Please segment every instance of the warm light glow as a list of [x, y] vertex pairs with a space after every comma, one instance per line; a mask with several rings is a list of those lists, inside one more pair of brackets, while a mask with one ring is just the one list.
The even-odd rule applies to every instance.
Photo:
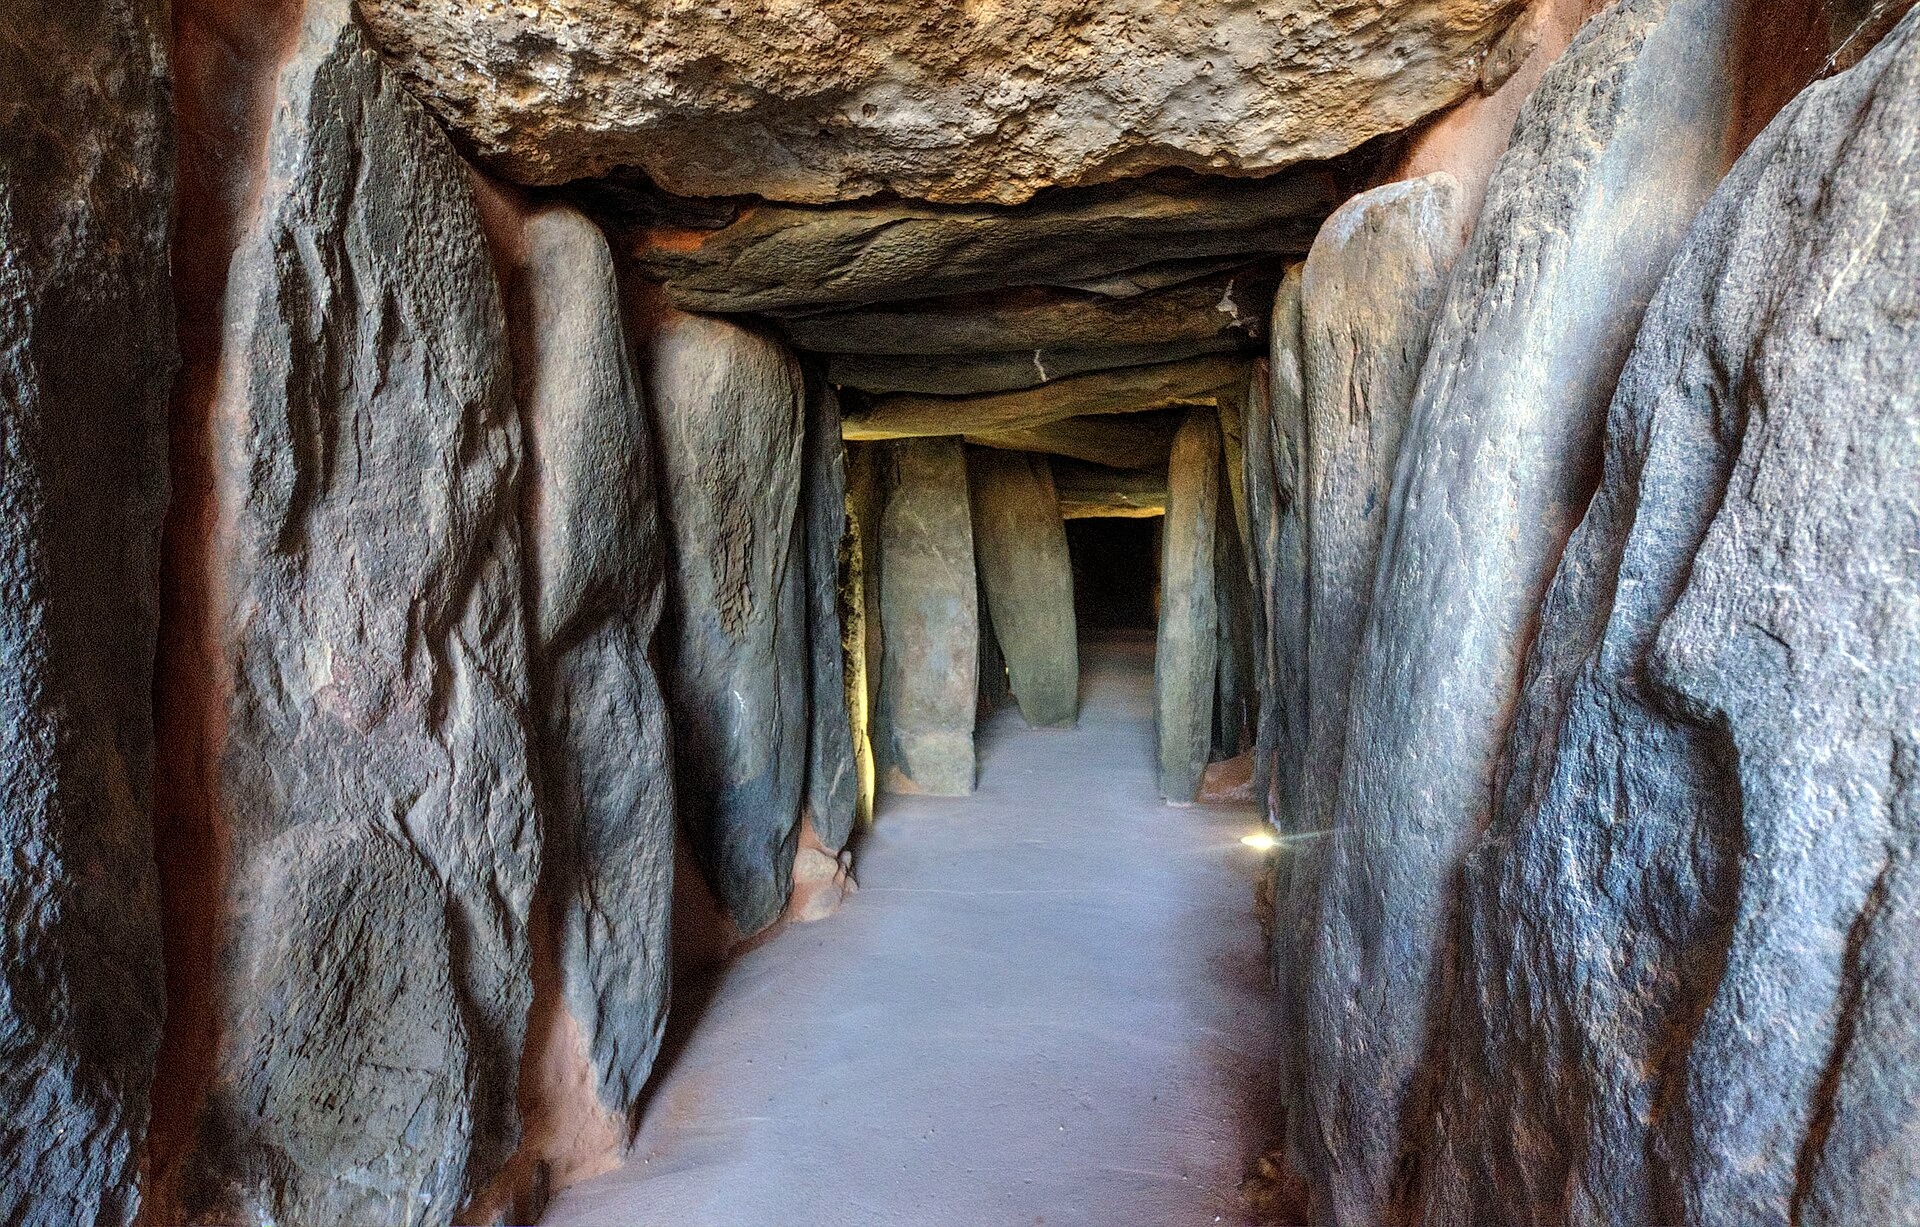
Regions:
[[1265, 851], [1273, 849], [1278, 846], [1278, 841], [1275, 836], [1270, 833], [1263, 831], [1243, 836], [1240, 841], [1243, 845], [1258, 850]]

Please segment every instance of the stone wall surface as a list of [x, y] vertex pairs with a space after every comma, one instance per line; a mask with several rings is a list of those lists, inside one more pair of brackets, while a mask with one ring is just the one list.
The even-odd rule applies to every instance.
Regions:
[[1725, 167], [1726, 75], [1701, 68], [1726, 62], [1731, 0], [1623, 0], [1590, 21], [1529, 101], [1493, 178], [1473, 242], [1455, 268], [1401, 446], [1369, 618], [1354, 671], [1346, 743], [1304, 1013], [1309, 1119], [1298, 1122], [1298, 1155], [1318, 1196], [1321, 1222], [1378, 1222], [1405, 1216], [1419, 1197], [1454, 953], [1455, 883], [1462, 856], [1489, 820], [1495, 769], [1539, 600], [1592, 487], [1604, 410], [1647, 301], [1681, 236]]
[[978, 593], [965, 447], [953, 439], [914, 439], [893, 445], [894, 479], [882, 519], [883, 576], [880, 603], [885, 642], [882, 661], [885, 729], [890, 745], [882, 757], [883, 789], [896, 792], [959, 795], [971, 793], [975, 785], [974, 725], [978, 698], [979, 658]]
[[976, 448], [969, 453], [969, 479], [975, 551], [993, 637], [1004, 657], [1008, 684], [1026, 722], [1034, 727], [1071, 727], [1078, 719], [1079, 667], [1072, 567], [1051, 469], [1045, 456]]
[[828, 202], [888, 192], [930, 200], [1021, 202], [1043, 186], [1107, 180], [1172, 166], [1250, 175], [1345, 152], [1380, 134], [1403, 129], [1479, 86], [1487, 51], [1520, 9], [1509, 0], [1390, 0], [1365, 7], [1323, 0], [1278, 5], [1225, 0], [1171, 6], [1156, 0], [1047, 0], [1014, 8], [918, 5], [898, 0], [828, 0], [723, 8], [570, 0], [538, 6], [462, 5], [446, 0], [368, 0], [366, 18], [421, 93], [493, 170], [525, 183], [556, 183], [632, 165], [681, 195], [758, 195], [787, 201]]
[[682, 823], [717, 896], [742, 932], [754, 933], [775, 921], [787, 901], [807, 776], [809, 721], [808, 571], [802, 505], [805, 398], [800, 364], [779, 342], [737, 323], [662, 309], [649, 344], [646, 376], [658, 443], [661, 509], [669, 541], [669, 611], [665, 621], [663, 663], [673, 722], [676, 786]]
[[829, 385], [809, 379], [803, 456], [803, 491], [809, 655], [809, 723], [806, 809], [816, 835], [831, 850], [840, 850], [850, 836], [860, 802], [861, 787], [849, 701], [842, 593], [842, 560], [848, 537], [846, 454], [842, 440], [838, 397]]
[[1163, 529], [1160, 608], [1155, 657], [1155, 720], [1160, 794], [1168, 801], [1185, 804], [1195, 800], [1208, 761], [1216, 697], [1217, 621], [1214, 563], [1222, 451], [1217, 412], [1194, 408], [1176, 437], [1169, 465], [1167, 510]]
[[1920, 141], [1920, 16], [1911, 16], [1856, 69], [1808, 89], [1747, 152], [1695, 227], [1652, 307], [1609, 415], [1604, 480], [1549, 589], [1509, 747], [1511, 766], [1495, 825], [1465, 866], [1467, 976], [1454, 1006], [1442, 1149], [1428, 1222], [1681, 1224], [1920, 1223], [1920, 1080], [1916, 1080], [1916, 764], [1913, 713], [1920, 700], [1920, 578], [1910, 554], [1920, 523]]
[[447, 1223], [517, 1144], [516, 1073], [530, 997], [528, 920], [539, 864], [517, 483], [525, 449], [514, 405], [504, 313], [467, 172], [442, 133], [363, 41], [344, 0], [313, 0], [298, 23], [270, 92], [257, 199], [238, 216], [206, 418], [183, 412], [175, 431], [178, 515], [169, 536], [175, 662], [162, 690], [171, 831], [203, 833], [193, 857], [215, 867], [211, 981], [204, 1004], [181, 1018], [183, 1053], [210, 1041], [209, 1067], [180, 1160], [178, 1221]]
[[[509, 242], [514, 266], [505, 270], [517, 390], [526, 442], [522, 511], [531, 604], [535, 738], [543, 834], [542, 898], [552, 941], [535, 970], [536, 996], [552, 982], [568, 1020], [548, 1015], [538, 999], [527, 1044], [552, 1062], [526, 1076], [558, 1083], [522, 1087], [521, 1102], [532, 1144], [547, 1149], [559, 1184], [572, 1164], [607, 1162], [624, 1147], [626, 1128], [659, 1049], [667, 1007], [675, 809], [667, 712], [650, 653], [663, 602], [663, 546], [655, 504], [654, 456], [644, 399], [623, 326], [620, 290], [611, 254], [599, 229], [571, 208], [552, 206], [531, 212]], [[567, 1061], [584, 1058], [597, 1115], [565, 1101]], [[591, 1140], [599, 1153], [575, 1154]]]
[[129, 1223], [139, 1207], [135, 1181], [164, 1009], [158, 888], [152, 848], [152, 681], [159, 598], [159, 538], [166, 491], [166, 399], [177, 362], [168, 267], [175, 166], [165, 4], [140, 0], [77, 6], [53, 0], [20, 0], [0, 20], [0, 841], [8, 852], [0, 899], [0, 1221], [25, 1227]]

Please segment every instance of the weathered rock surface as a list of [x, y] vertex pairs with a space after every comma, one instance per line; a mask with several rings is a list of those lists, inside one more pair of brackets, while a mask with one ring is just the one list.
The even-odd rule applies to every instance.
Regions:
[[1200, 277], [1158, 292], [1118, 298], [1082, 291], [1029, 287], [785, 318], [778, 324], [798, 348], [827, 354], [956, 356], [1109, 347], [1145, 347], [1226, 339], [1238, 344], [1264, 337], [1265, 312], [1277, 275], [1256, 264], [1219, 275]]
[[[523, 522], [533, 604], [535, 741], [544, 837], [542, 891], [554, 930], [560, 998], [587, 1050], [599, 1103], [613, 1124], [608, 1141], [618, 1147], [659, 1048], [667, 1005], [675, 810], [667, 716], [650, 653], [663, 602], [663, 550], [655, 504], [654, 456], [641, 385], [630, 358], [615, 267], [599, 229], [571, 208], [549, 207], [534, 213], [496, 248], [505, 248], [516, 387], [527, 446]], [[522, 1103], [554, 1094], [558, 1088], [524, 1087]]]
[[1079, 683], [1078, 644], [1072, 568], [1060, 509], [1046, 457], [976, 448], [969, 452], [968, 472], [973, 521], [974, 546], [994, 637], [1005, 660], [1010, 689], [1027, 724], [1037, 727], [1071, 727], [1077, 720]]
[[966, 395], [1019, 390], [1082, 374], [1174, 362], [1206, 354], [1232, 352], [1240, 348], [1240, 342], [1229, 336], [1142, 346], [1028, 350], [1019, 352], [954, 356], [925, 356], [837, 354], [828, 356], [824, 367], [830, 383], [873, 393], [908, 392], [948, 395]]
[[804, 397], [800, 365], [780, 343], [736, 323], [663, 309], [650, 342], [647, 376], [660, 453], [662, 514], [668, 529], [670, 602], [663, 628], [665, 680], [670, 693], [680, 817], [714, 892], [740, 929], [751, 934], [774, 922], [786, 903], [807, 776], [809, 727], [808, 710], [807, 560], [801, 516]]
[[1223, 450], [1221, 496], [1218, 500], [1214, 558], [1214, 581], [1216, 605], [1216, 688], [1210, 760], [1217, 762], [1239, 756], [1252, 749], [1258, 706], [1254, 651], [1255, 627], [1254, 596], [1248, 563], [1225, 477], [1232, 460]]
[[884, 733], [883, 682], [884, 629], [880, 605], [883, 577], [883, 517], [892, 482], [890, 443], [847, 444], [846, 453], [849, 521], [859, 548], [858, 591], [850, 589], [847, 615], [860, 615], [861, 677], [865, 689], [864, 726], [871, 773], [866, 801], [870, 815], [872, 794], [883, 772], [882, 761], [889, 739]]
[[1155, 660], [1157, 758], [1160, 794], [1169, 801], [1183, 804], [1195, 800], [1208, 761], [1214, 708], [1217, 643], [1214, 555], [1220, 485], [1221, 447], [1217, 414], [1210, 409], [1193, 409], [1176, 439], [1169, 465], [1167, 511], [1164, 524], [1161, 563], [1162, 591]]
[[1389, 1221], [1408, 1213], [1429, 1141], [1434, 1041], [1452, 974], [1456, 879], [1464, 852], [1488, 821], [1496, 760], [1512, 709], [1532, 618], [1568, 534], [1590, 495], [1603, 408], [1661, 270], [1724, 166], [1726, 74], [1702, 68], [1724, 62], [1731, 0], [1624, 0], [1592, 20], [1528, 102], [1438, 319], [1402, 449], [1370, 617], [1357, 664], [1317, 944], [1321, 954], [1306, 990], [1307, 1083], [1315, 1121], [1304, 1159], [1329, 1221]]
[[887, 192], [936, 200], [1018, 202], [1049, 185], [1094, 182], [1175, 166], [1250, 175], [1347, 151], [1382, 133], [1401, 130], [1474, 89], [1485, 51], [1516, 13], [1506, 0], [1396, 0], [1366, 9], [1320, 0], [1274, 8], [1240, 0], [1216, 0], [1174, 9], [1146, 0], [1101, 4], [1054, 0], [1013, 9], [931, 9], [899, 0], [831, 0], [710, 10], [579, 0], [539, 7], [466, 7], [446, 0], [368, 0], [366, 18], [418, 89], [493, 170], [526, 183], [557, 183], [636, 165], [669, 189], [689, 196], [750, 195], [819, 203]]
[[880, 605], [885, 638], [883, 691], [889, 749], [883, 756], [883, 786], [887, 791], [947, 795], [968, 795], [975, 785], [974, 729], [978, 681], [978, 606], [965, 448], [956, 439], [909, 440], [894, 447], [895, 482], [884, 512], [882, 532], [883, 580]]
[[527, 925], [538, 865], [518, 497], [522, 453], [502, 306], [466, 170], [437, 126], [385, 70], [340, 0], [312, 0], [276, 79], [257, 204], [244, 214], [227, 286], [212, 404], [176, 420], [176, 531], [170, 532], [179, 660], [159, 697], [170, 724], [163, 762], [173, 803], [204, 812], [170, 816], [169, 827], [210, 833], [201, 854], [219, 867], [211, 1016], [197, 1024], [214, 1048], [178, 1222], [448, 1222], [516, 1145], [515, 1078], [530, 997]]
[[164, 1008], [158, 889], [152, 851], [153, 661], [159, 597], [159, 538], [166, 491], [166, 400], [176, 358], [168, 259], [176, 149], [169, 110], [166, 6], [145, 0], [85, 6], [22, 0], [0, 22], [0, 477], [0, 837], [9, 856], [0, 903], [0, 1221], [25, 1227], [129, 1223], [140, 1206], [135, 1183]]
[[1183, 410], [1175, 409], [1141, 414], [1083, 416], [1031, 427], [968, 433], [965, 437], [969, 443], [1006, 450], [1035, 452], [1117, 469], [1164, 469], [1177, 431], [1186, 418]]
[[[765, 205], [751, 208], [719, 231], [656, 231], [638, 254], [646, 274], [664, 283], [674, 304], [690, 310], [737, 312], [849, 306], [1023, 286], [1080, 286], [1121, 298], [1222, 270], [1197, 261], [1226, 257], [1239, 265], [1252, 256], [1305, 252], [1319, 223], [1338, 202], [1335, 178], [1324, 169], [1308, 168], [1248, 184], [1167, 177], [1119, 187], [1059, 192], [1018, 209], [948, 207], [902, 202], [819, 208]], [[1168, 261], [1176, 253], [1170, 277], [1103, 285], [1101, 279]]]
[[1143, 518], [1165, 513], [1168, 493], [1166, 473], [1126, 471], [1056, 459], [1051, 462], [1056, 496], [1063, 519], [1111, 516], [1129, 518]]
[[847, 415], [842, 427], [848, 439], [863, 440], [992, 433], [1042, 426], [1081, 416], [1150, 411], [1180, 406], [1215, 406], [1223, 396], [1237, 394], [1244, 385], [1247, 363], [1223, 356], [1210, 356], [1184, 362], [1085, 375], [1022, 391], [975, 397], [934, 397], [903, 394], [876, 398], [865, 412]]
[[1920, 317], [1913, 288], [1920, 283], [1920, 16], [1911, 16], [1861, 67], [1807, 91], [1746, 154], [1695, 227], [1651, 308], [1609, 416], [1604, 480], [1549, 589], [1509, 750], [1512, 766], [1495, 827], [1466, 863], [1467, 976], [1454, 1007], [1445, 1130], [1427, 1221], [1741, 1224], [1920, 1222], [1920, 1082], [1916, 1048], [1915, 709], [1920, 700], [1920, 576], [1909, 557], [1920, 516]]
[[839, 401], [830, 387], [809, 380], [803, 456], [802, 498], [805, 519], [809, 657], [809, 727], [806, 808], [816, 835], [831, 853], [843, 847], [851, 834], [860, 798], [860, 778], [855, 756], [853, 720], [850, 716], [844, 618], [841, 604], [843, 551], [848, 545], [846, 461], [841, 435]]
[[1429, 333], [1469, 226], [1459, 185], [1444, 171], [1420, 179], [1386, 185], [1358, 196], [1330, 217], [1304, 264], [1302, 284], [1303, 371], [1306, 413], [1305, 502], [1308, 548], [1308, 734], [1300, 770], [1306, 830], [1329, 829], [1344, 759], [1349, 686], [1369, 612], [1397, 456], [1426, 354]]

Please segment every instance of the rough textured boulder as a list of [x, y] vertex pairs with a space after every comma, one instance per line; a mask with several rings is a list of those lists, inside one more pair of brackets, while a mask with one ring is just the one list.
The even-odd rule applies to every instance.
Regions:
[[1920, 1222], [1920, 1052], [1914, 1031], [1920, 902], [1914, 713], [1920, 702], [1920, 576], [1910, 556], [1920, 515], [1920, 244], [1920, 16], [1912, 15], [1856, 70], [1810, 88], [1745, 155], [1696, 226], [1653, 305], [1609, 416], [1604, 480], [1549, 589], [1510, 748], [1511, 770], [1495, 827], [1466, 864], [1468, 975], [1455, 1006], [1442, 1150], [1430, 1223], [1819, 1224]]
[[1320, 221], [1338, 202], [1336, 179], [1324, 169], [1307, 168], [1258, 182], [1233, 183], [1166, 177], [1110, 188], [1057, 192], [1019, 209], [942, 207], [904, 202], [857, 204], [833, 208], [757, 206], [715, 232], [659, 232], [640, 257], [648, 275], [665, 283], [670, 300], [684, 309], [731, 312], [850, 306], [1024, 286], [1078, 287], [1120, 299], [1210, 274], [1260, 255], [1305, 252]]
[[1214, 706], [1217, 642], [1214, 558], [1221, 450], [1217, 413], [1195, 408], [1175, 440], [1169, 465], [1167, 510], [1163, 531], [1161, 573], [1162, 592], [1155, 659], [1156, 725], [1159, 790], [1166, 800], [1183, 804], [1195, 800], [1208, 760]]
[[676, 781], [682, 825], [719, 900], [740, 929], [750, 934], [775, 921], [786, 902], [807, 775], [808, 711], [807, 565], [800, 513], [805, 394], [799, 365], [780, 343], [737, 324], [664, 309], [651, 338], [647, 376], [661, 465], [661, 509], [668, 528], [670, 594], [662, 657], [673, 717]]
[[797, 347], [827, 354], [921, 356], [983, 355], [1110, 346], [1131, 348], [1224, 340], [1240, 343], [1264, 337], [1264, 309], [1273, 291], [1276, 274], [1257, 265], [1222, 274], [1197, 278], [1158, 292], [1118, 298], [1082, 291], [1029, 287], [802, 316], [780, 320], [780, 327]]
[[1241, 0], [1214, 0], [1172, 8], [1152, 0], [1051, 0], [1010, 9], [931, 8], [902, 0], [828, 0], [712, 9], [581, 0], [543, 6], [464, 6], [448, 0], [368, 0], [366, 17], [420, 91], [495, 171], [528, 183], [556, 183], [635, 165], [675, 192], [698, 196], [753, 194], [816, 203], [888, 192], [937, 200], [1018, 202], [1048, 184], [1094, 182], [1171, 166], [1249, 174], [1344, 152], [1382, 133], [1401, 130], [1474, 89], [1488, 48], [1517, 11], [1507, 0], [1396, 0], [1365, 8], [1315, 0], [1275, 8]]
[[1070, 727], [1077, 721], [1079, 678], [1073, 575], [1059, 504], [1045, 456], [978, 448], [969, 453], [969, 478], [975, 552], [995, 641], [1005, 660], [1009, 686], [1025, 720], [1034, 727]]
[[158, 889], [152, 853], [153, 661], [159, 597], [159, 531], [166, 498], [166, 399], [176, 360], [168, 259], [175, 149], [169, 110], [165, 5], [144, 0], [76, 7], [53, 0], [22, 0], [0, 22], [0, 532], [0, 834], [10, 861], [0, 888], [0, 1221], [27, 1227], [129, 1223], [139, 1206], [135, 1181], [164, 1009]]
[[1021, 391], [974, 397], [940, 397], [905, 394], [875, 398], [866, 411], [848, 416], [843, 424], [847, 439], [868, 440], [963, 434], [986, 434], [1053, 424], [1073, 417], [1149, 411], [1178, 406], [1215, 406], [1223, 396], [1236, 395], [1244, 386], [1247, 363], [1230, 357], [1211, 356], [1178, 363], [1085, 375]]
[[161, 690], [170, 830], [205, 832], [217, 946], [206, 1016], [175, 1020], [189, 1046], [213, 1045], [177, 1222], [447, 1222], [516, 1145], [515, 1079], [530, 996], [527, 924], [538, 864], [518, 499], [522, 453], [502, 306], [466, 171], [439, 128], [386, 71], [339, 0], [312, 0], [288, 48], [266, 116], [258, 201], [243, 212], [228, 280], [211, 403], [183, 406], [176, 421], [176, 525], [171, 531], [175, 661]]
[[1007, 450], [1035, 452], [1115, 469], [1165, 470], [1174, 437], [1185, 418], [1184, 410], [1174, 409], [1143, 414], [1083, 416], [1035, 426], [969, 433], [965, 436], [968, 443]]
[[[663, 602], [662, 546], [656, 512], [654, 457], [641, 387], [629, 354], [614, 263], [598, 229], [571, 208], [549, 207], [492, 227], [505, 284], [527, 458], [522, 508], [532, 600], [535, 748], [544, 839], [541, 888], [552, 948], [536, 952], [554, 965], [536, 968], [536, 1004], [527, 1044], [545, 1057], [533, 1077], [585, 1063], [597, 1104], [566, 1103], [567, 1081], [521, 1088], [528, 1147], [540, 1147], [560, 1184], [574, 1166], [608, 1162], [626, 1143], [626, 1125], [658, 1052], [667, 1005], [675, 811], [668, 720], [650, 653]], [[569, 1154], [590, 1133], [596, 1154]]]
[[843, 847], [852, 831], [861, 792], [849, 703], [845, 625], [842, 608], [843, 551], [848, 545], [846, 458], [841, 436], [838, 399], [828, 386], [809, 380], [803, 453], [802, 498], [805, 519], [809, 657], [809, 722], [806, 809], [816, 835], [830, 851]]
[[977, 591], [965, 448], [956, 440], [928, 439], [903, 442], [894, 448], [895, 481], [884, 512], [882, 531], [883, 583], [880, 603], [885, 637], [883, 692], [889, 750], [883, 755], [883, 785], [887, 791], [965, 796], [976, 783], [973, 733], [978, 695], [979, 641]]
[[1662, 268], [1724, 167], [1727, 75], [1701, 67], [1725, 62], [1731, 0], [1623, 0], [1591, 21], [1528, 102], [1440, 314], [1402, 449], [1370, 618], [1353, 678], [1347, 741], [1305, 1017], [1308, 1089], [1315, 1120], [1303, 1157], [1330, 1221], [1385, 1221], [1406, 1213], [1428, 1145], [1436, 1043], [1454, 961], [1455, 884], [1462, 856], [1489, 819], [1494, 769], [1515, 698], [1532, 619], [1563, 544], [1590, 495], [1604, 406]]

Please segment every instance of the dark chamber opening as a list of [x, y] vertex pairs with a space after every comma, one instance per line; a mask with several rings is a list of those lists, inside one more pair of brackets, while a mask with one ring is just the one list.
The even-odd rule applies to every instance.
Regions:
[[1082, 635], [1124, 630], [1151, 630], [1155, 627], [1159, 561], [1159, 517], [1147, 518], [1089, 518], [1068, 520], [1065, 524], [1072, 566], [1077, 621]]

